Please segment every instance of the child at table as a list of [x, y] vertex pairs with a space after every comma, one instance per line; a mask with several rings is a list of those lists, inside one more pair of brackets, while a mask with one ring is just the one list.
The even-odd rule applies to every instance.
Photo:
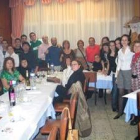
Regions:
[[[99, 73], [103, 72], [103, 62], [101, 61], [101, 57], [99, 55], [95, 55], [95, 61], [93, 63], [93, 71], [97, 72], [101, 72]], [[103, 89], [99, 89], [99, 97], [102, 98], [103, 96]]]
[[103, 66], [103, 62], [102, 64], [101, 57], [99, 55], [95, 55], [95, 61], [93, 63], [93, 71], [98, 72], [102, 72]]

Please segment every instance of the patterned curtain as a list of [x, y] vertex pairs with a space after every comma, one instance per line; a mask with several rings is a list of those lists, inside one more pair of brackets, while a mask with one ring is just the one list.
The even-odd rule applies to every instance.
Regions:
[[52, 0], [41, 0], [42, 4], [50, 4]]

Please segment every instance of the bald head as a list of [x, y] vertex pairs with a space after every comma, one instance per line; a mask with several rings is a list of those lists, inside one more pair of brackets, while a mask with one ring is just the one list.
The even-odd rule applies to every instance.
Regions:
[[43, 37], [42, 35], [42, 39], [43, 43], [48, 44], [48, 36], [44, 35]]

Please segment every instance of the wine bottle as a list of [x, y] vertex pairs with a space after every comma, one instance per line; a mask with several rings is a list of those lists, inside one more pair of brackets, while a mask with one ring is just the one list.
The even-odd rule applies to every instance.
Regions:
[[26, 82], [26, 90], [30, 90], [31, 88], [30, 84], [29, 73], [27, 69], [26, 71], [26, 80], [25, 78]]
[[16, 104], [15, 93], [12, 83], [12, 81], [10, 81], [9, 95], [9, 98], [10, 106], [15, 106]]
[[50, 75], [50, 66], [48, 62], [47, 67], [47, 75]]

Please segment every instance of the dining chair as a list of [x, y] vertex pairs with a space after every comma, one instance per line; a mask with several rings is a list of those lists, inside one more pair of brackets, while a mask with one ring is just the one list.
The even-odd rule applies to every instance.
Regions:
[[138, 123], [138, 136], [140, 140], [140, 112], [139, 114], [140, 110], [140, 92], [138, 92], [137, 95], [137, 103], [138, 115], [139, 122]]
[[60, 103], [56, 103], [54, 106], [54, 108], [56, 112], [60, 112], [61, 113], [65, 107], [68, 107], [70, 111], [70, 114], [72, 122], [72, 126], [74, 126], [75, 122], [76, 111], [77, 107], [78, 97], [78, 93], [75, 93], [70, 100], [70, 103], [64, 103], [66, 102]]
[[84, 83], [83, 90], [86, 100], [87, 100], [88, 94], [87, 96], [88, 92], [89, 82], [90, 81], [89, 77], [88, 79], [86, 78]]
[[88, 80], [88, 85], [90, 81], [91, 82], [95, 84], [95, 86], [93, 87], [88, 86], [88, 90], [87, 88], [88, 91], [93, 91], [95, 94], [95, 106], [97, 102], [97, 93], [96, 88], [97, 76], [97, 72], [93, 72], [89, 71], [90, 72], [84, 72], [87, 82]]
[[61, 119], [54, 120], [52, 119], [47, 120], [45, 124], [41, 129], [40, 132], [42, 135], [46, 135], [50, 134], [51, 131], [53, 127], [58, 127], [60, 131], [60, 140], [66, 140], [68, 128], [68, 110], [63, 109], [65, 110], [62, 111], [61, 118]]
[[59, 129], [59, 128], [55, 126], [56, 127], [53, 127], [47, 139], [48, 140], [60, 140], [59, 136], [60, 138]]

